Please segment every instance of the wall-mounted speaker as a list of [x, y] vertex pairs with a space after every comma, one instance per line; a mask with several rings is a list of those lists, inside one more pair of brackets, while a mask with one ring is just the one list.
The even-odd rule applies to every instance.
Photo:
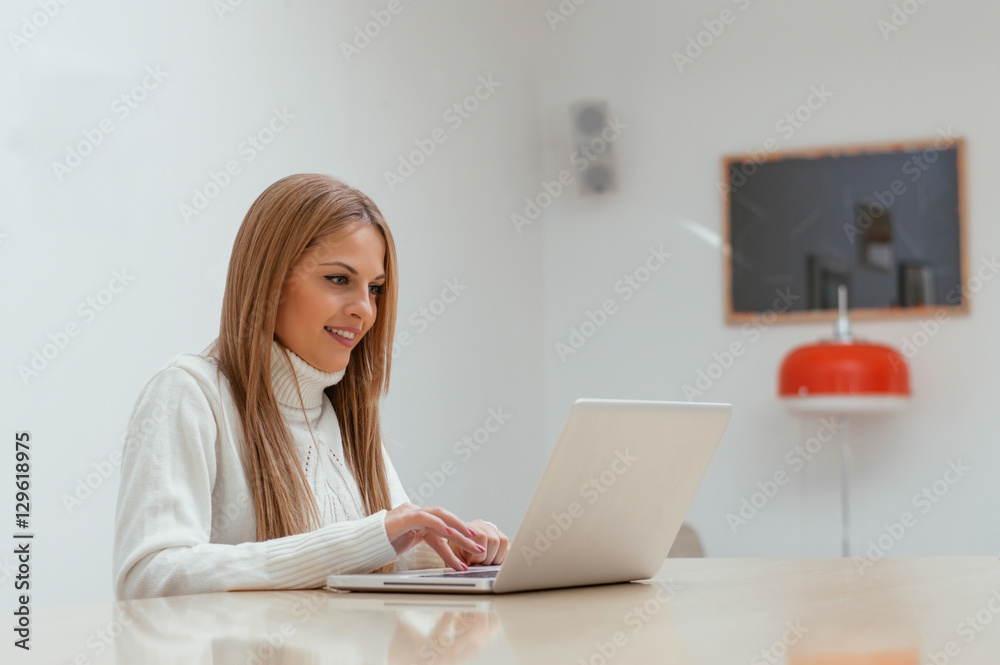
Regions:
[[621, 132], [620, 128], [610, 115], [606, 101], [583, 101], [570, 106], [573, 133], [574, 151], [571, 160], [573, 170], [580, 183], [580, 193], [584, 195], [598, 195], [614, 191], [618, 188], [613, 147]]

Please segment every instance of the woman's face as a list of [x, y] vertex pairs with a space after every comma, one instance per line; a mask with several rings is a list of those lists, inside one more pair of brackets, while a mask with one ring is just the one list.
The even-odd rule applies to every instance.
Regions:
[[346, 369], [352, 348], [358, 345], [375, 321], [379, 296], [385, 283], [384, 265], [385, 245], [378, 230], [366, 224], [359, 224], [345, 236], [329, 239], [303, 254], [289, 272], [282, 289], [282, 296], [278, 307], [275, 334], [279, 341], [315, 368], [328, 372]]

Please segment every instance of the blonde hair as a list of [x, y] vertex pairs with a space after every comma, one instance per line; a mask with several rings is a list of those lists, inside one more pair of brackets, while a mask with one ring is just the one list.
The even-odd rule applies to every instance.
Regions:
[[344, 377], [325, 391], [337, 415], [347, 463], [357, 482], [368, 514], [392, 507], [383, 455], [379, 411], [380, 401], [388, 391], [398, 289], [397, 261], [392, 235], [378, 208], [368, 196], [331, 177], [317, 174], [297, 174], [281, 179], [263, 191], [250, 208], [236, 236], [229, 265], [223, 301], [219, 337], [209, 352], [217, 357], [220, 369], [230, 381], [242, 429], [246, 471], [253, 496], [258, 541], [306, 532], [320, 526], [316, 502], [295, 451], [288, 426], [279, 412], [271, 381], [271, 355], [278, 307], [286, 281], [297, 279], [291, 270], [305, 252], [367, 224], [377, 230], [385, 243], [384, 288], [379, 298], [375, 323], [352, 352]]

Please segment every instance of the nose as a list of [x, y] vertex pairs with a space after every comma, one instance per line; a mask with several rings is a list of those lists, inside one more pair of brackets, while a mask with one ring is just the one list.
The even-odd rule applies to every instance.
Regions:
[[373, 300], [367, 287], [352, 290], [351, 297], [344, 309], [347, 314], [359, 317], [364, 325], [360, 326], [364, 329], [374, 317], [375, 313], [375, 306]]

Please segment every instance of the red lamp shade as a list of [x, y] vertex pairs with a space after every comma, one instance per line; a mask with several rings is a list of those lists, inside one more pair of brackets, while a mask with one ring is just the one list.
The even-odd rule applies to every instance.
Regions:
[[794, 409], [803, 411], [833, 413], [894, 410], [903, 406], [910, 395], [908, 363], [896, 350], [884, 345], [864, 342], [835, 340], [797, 347], [783, 360], [779, 375], [779, 394]]

